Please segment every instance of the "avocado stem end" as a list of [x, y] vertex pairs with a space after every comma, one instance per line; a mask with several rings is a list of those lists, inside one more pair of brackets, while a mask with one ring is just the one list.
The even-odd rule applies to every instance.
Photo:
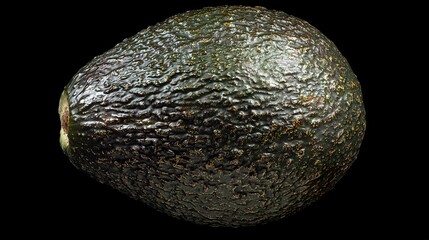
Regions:
[[59, 105], [58, 112], [60, 116], [61, 127], [60, 134], [60, 143], [61, 147], [66, 154], [69, 147], [68, 131], [69, 133], [69, 109], [68, 96], [66, 90], [64, 90], [61, 95]]

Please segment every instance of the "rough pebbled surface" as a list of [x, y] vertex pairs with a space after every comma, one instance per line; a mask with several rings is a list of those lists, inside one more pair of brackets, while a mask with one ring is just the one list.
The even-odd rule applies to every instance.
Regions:
[[175, 217], [201, 224], [232, 227], [258, 224], [289, 215], [316, 200], [337, 182], [356, 158], [365, 131], [365, 115], [359, 83], [347, 62], [331, 41], [306, 22], [282, 12], [250, 7], [224, 6], [187, 12], [174, 16], [127, 39], [102, 55], [95, 58], [78, 72], [65, 89], [70, 106], [69, 147], [66, 152], [73, 164], [93, 177], [157, 209]]

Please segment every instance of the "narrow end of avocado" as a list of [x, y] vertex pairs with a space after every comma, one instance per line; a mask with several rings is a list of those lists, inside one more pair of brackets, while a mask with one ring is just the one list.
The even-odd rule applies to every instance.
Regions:
[[61, 125], [60, 136], [60, 144], [63, 151], [67, 154], [69, 147], [68, 130], [69, 132], [69, 109], [68, 96], [66, 90], [64, 90], [61, 95], [59, 105], [58, 111], [60, 118]]

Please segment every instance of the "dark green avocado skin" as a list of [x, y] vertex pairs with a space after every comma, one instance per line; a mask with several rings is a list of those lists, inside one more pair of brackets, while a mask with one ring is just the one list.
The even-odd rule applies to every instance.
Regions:
[[94, 178], [169, 215], [199, 224], [234, 227], [264, 223], [290, 215], [315, 201], [332, 188], [356, 159], [365, 129], [365, 114], [359, 82], [346, 60], [332, 42], [307, 22], [279, 11], [268, 10], [261, 7], [223, 6], [206, 8], [177, 15], [144, 30], [120, 43], [110, 50], [95, 58], [79, 71], [65, 88], [70, 110], [68, 128], [69, 147], [64, 150], [74, 165]]

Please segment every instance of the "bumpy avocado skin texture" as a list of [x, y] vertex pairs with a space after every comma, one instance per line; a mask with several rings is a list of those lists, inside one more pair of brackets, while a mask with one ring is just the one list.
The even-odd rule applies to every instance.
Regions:
[[365, 115], [360, 86], [348, 63], [332, 42], [307, 22], [281, 12], [258, 7], [225, 6], [192, 11], [177, 15], [144, 30], [120, 43], [82, 68], [65, 88], [69, 109], [68, 137], [69, 145], [65, 151], [74, 165], [99, 181], [172, 216], [201, 224], [233, 227], [255, 225], [287, 216], [317, 200], [340, 179], [356, 158], [365, 130]]

